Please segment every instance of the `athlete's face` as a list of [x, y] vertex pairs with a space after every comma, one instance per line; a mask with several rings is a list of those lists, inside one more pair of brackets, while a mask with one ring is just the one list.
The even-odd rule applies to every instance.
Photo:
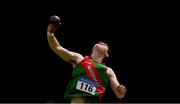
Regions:
[[104, 57], [108, 57], [109, 56], [108, 51], [109, 48], [108, 47], [106, 43], [100, 42], [96, 44], [95, 44], [93, 48], [93, 51], [96, 53], [104, 55]]

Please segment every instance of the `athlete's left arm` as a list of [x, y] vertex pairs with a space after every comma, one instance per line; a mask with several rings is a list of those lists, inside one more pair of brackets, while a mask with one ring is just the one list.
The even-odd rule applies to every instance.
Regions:
[[110, 86], [117, 97], [120, 99], [124, 98], [125, 94], [126, 94], [126, 90], [125, 86], [120, 84], [118, 81], [116, 76], [114, 72], [111, 68], [107, 67], [107, 74], [109, 78], [110, 82]]

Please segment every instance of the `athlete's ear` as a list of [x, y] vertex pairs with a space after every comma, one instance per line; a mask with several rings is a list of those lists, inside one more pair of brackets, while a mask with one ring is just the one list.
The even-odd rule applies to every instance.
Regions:
[[108, 56], [109, 58], [109, 53], [108, 52], [105, 54], [107, 58]]

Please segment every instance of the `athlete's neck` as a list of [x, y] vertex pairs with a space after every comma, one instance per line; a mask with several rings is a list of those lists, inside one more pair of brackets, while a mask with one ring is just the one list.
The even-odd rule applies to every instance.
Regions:
[[91, 56], [90, 56], [92, 60], [98, 63], [102, 63], [102, 62], [104, 58], [103, 56], [96, 54], [91, 54]]

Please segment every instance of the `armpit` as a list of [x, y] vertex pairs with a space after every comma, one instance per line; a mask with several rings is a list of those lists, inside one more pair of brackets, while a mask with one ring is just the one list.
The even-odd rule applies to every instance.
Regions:
[[75, 60], [68, 60], [68, 62], [72, 64], [73, 68], [78, 64]]

